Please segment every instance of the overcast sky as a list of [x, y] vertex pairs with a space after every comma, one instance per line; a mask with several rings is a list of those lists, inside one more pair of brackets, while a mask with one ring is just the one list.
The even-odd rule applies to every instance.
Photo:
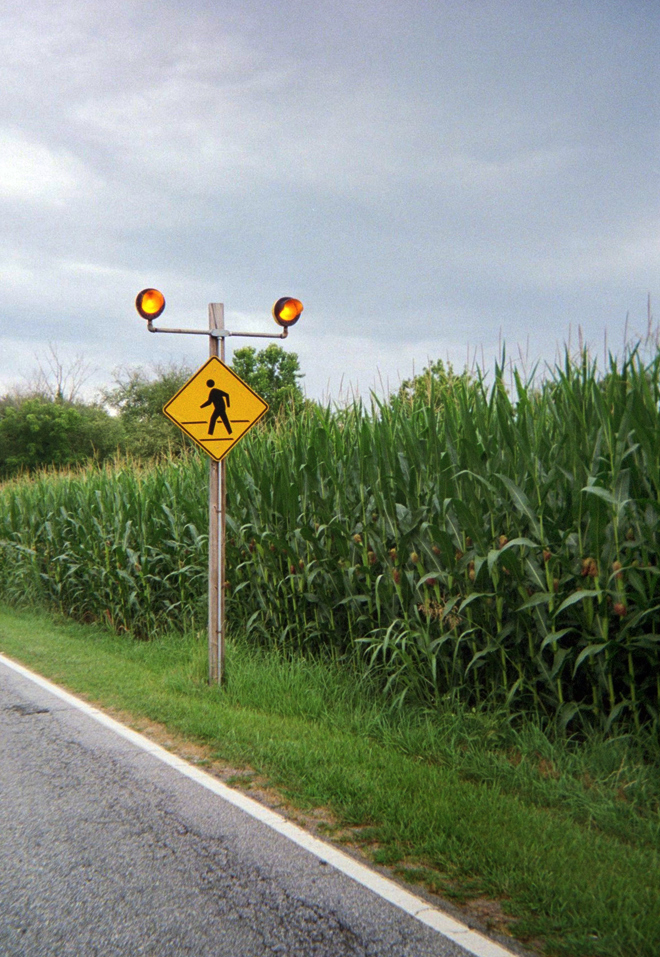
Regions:
[[28, 376], [50, 341], [65, 364], [82, 353], [96, 370], [90, 386], [110, 382], [115, 368], [184, 359], [196, 367], [209, 354], [203, 337], [150, 336], [132, 305], [139, 289], [156, 285], [168, 299], [162, 324], [205, 326], [208, 301], [224, 302], [229, 329], [276, 331], [269, 309], [282, 294], [300, 297], [306, 310], [283, 347], [298, 353], [309, 397], [338, 396], [342, 380], [365, 392], [382, 381], [391, 386], [440, 357], [461, 368], [474, 353], [491, 368], [501, 335], [509, 353], [550, 360], [579, 327], [601, 357], [606, 333], [612, 350], [622, 343], [627, 314], [631, 333], [645, 329], [648, 294], [660, 313], [660, 76], [660, 6], [656, 0], [307, 0], [2, 0], [0, 30], [0, 391]]

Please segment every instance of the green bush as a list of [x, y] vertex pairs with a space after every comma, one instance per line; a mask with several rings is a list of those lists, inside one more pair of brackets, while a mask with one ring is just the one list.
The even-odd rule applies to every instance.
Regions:
[[21, 471], [32, 471], [45, 466], [74, 466], [91, 459], [101, 462], [115, 452], [122, 436], [121, 425], [98, 406], [48, 399], [41, 397], [32, 397], [20, 401], [3, 403], [0, 413], [0, 475], [7, 477]]

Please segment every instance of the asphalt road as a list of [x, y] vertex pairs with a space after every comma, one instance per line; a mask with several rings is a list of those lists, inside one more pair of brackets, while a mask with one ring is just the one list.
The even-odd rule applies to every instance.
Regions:
[[[4, 957], [130, 957], [141, 954], [156, 957], [345, 957], [465, 957], [476, 952], [458, 945], [298, 845], [78, 709], [0, 662], [0, 954]], [[483, 954], [501, 955], [506, 952], [483, 941]]]

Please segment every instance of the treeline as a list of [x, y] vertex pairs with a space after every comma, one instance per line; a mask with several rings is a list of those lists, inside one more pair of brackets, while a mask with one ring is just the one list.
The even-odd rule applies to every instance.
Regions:
[[[182, 432], [162, 414], [162, 408], [194, 372], [185, 365], [172, 365], [151, 371], [142, 368], [118, 373], [112, 386], [102, 391], [94, 401], [80, 399], [75, 374], [68, 385], [61, 365], [57, 360], [51, 363], [51, 375], [41, 373], [31, 386], [0, 396], [0, 479], [33, 472], [46, 467], [75, 467], [91, 462], [102, 463], [121, 453], [142, 462], [163, 455], [177, 455], [191, 444]], [[299, 382], [301, 375], [297, 356], [272, 344], [260, 351], [249, 347], [237, 350], [232, 365], [233, 370], [268, 402], [270, 422], [291, 408], [301, 408], [305, 401]]]
[[[507, 390], [500, 365], [490, 386], [482, 376], [454, 375], [437, 363], [386, 402], [332, 409], [312, 404], [245, 438], [228, 457], [227, 615], [230, 632], [241, 640], [277, 646], [281, 651], [351, 656], [382, 677], [384, 693], [401, 702], [414, 698], [430, 706], [451, 697], [475, 705], [488, 701], [574, 727], [580, 722], [608, 728], [660, 722], [660, 352], [647, 365], [635, 351], [600, 374], [586, 354], [560, 365], [536, 388], [514, 372], [514, 390]], [[208, 477], [202, 455], [183, 455], [148, 468], [93, 469], [84, 474], [8, 483], [0, 494], [0, 595], [3, 600], [51, 605], [83, 621], [99, 620], [143, 638], [203, 623], [206, 615]]]

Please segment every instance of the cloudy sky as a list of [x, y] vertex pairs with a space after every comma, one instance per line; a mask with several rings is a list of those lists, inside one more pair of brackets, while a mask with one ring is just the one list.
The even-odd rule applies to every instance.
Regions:
[[157, 285], [168, 298], [162, 324], [205, 326], [208, 301], [224, 301], [229, 329], [275, 331], [269, 312], [275, 298], [291, 294], [303, 300], [306, 312], [283, 346], [299, 354], [308, 396], [337, 396], [349, 383], [364, 393], [381, 382], [393, 386], [432, 359], [443, 358], [462, 368], [469, 355], [491, 367], [501, 336], [509, 353], [550, 361], [579, 326], [596, 353], [621, 346], [626, 318], [631, 332], [645, 329], [648, 294], [660, 314], [660, 7], [656, 0], [182, 0], [2, 0], [0, 30], [0, 391], [28, 376], [50, 342], [66, 364], [81, 354], [96, 369], [89, 388], [110, 382], [115, 368], [184, 359], [197, 366], [207, 354], [203, 337], [150, 336], [132, 306], [140, 288]]

